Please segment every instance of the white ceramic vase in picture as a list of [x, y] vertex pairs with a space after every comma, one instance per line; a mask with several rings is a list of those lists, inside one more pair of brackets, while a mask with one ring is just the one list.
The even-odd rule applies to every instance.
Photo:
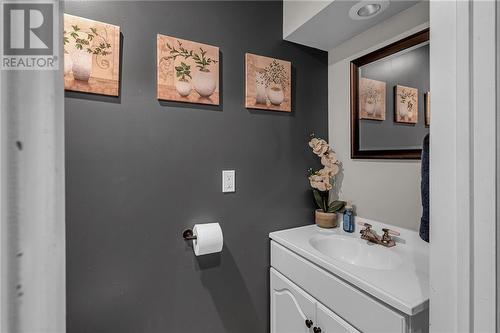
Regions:
[[256, 104], [265, 104], [267, 103], [267, 99], [266, 90], [264, 82], [263, 72], [257, 72], [256, 75]]
[[284, 100], [284, 93], [282, 88], [276, 85], [267, 88], [267, 96], [272, 105], [279, 106]]
[[89, 81], [92, 69], [92, 54], [86, 51], [78, 50], [73, 53], [73, 65], [72, 67], [73, 75], [76, 80]]
[[175, 83], [175, 87], [178, 93], [183, 97], [184, 97], [188, 96], [191, 92], [192, 88], [191, 89], [191, 84], [187, 81], [180, 80]]
[[64, 75], [71, 73], [73, 64], [72, 57], [69, 55], [71, 54], [64, 54]]
[[216, 88], [216, 83], [212, 73], [208, 71], [203, 71], [199, 70], [195, 75], [192, 82], [193, 87], [200, 96], [205, 97], [210, 97], [214, 92]]
[[365, 109], [367, 114], [371, 116], [373, 116], [375, 112], [375, 103], [373, 102], [367, 102], [369, 101], [365, 102]]
[[407, 103], [401, 103], [399, 110], [400, 117], [403, 119], [407, 118], [405, 117], [410, 117], [410, 114], [408, 110], [408, 106]]

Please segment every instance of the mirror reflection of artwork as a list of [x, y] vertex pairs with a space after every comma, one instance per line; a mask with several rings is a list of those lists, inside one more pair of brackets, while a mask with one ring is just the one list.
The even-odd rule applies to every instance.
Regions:
[[218, 47], [158, 34], [157, 37], [157, 99], [164, 100], [202, 104], [219, 105], [219, 49]]
[[64, 77], [65, 89], [75, 91], [115, 96], [118, 96], [119, 92], [120, 40], [120, 27], [113, 25], [71, 15], [64, 14]]
[[[422, 142], [429, 130], [424, 121], [425, 111], [424, 92], [430, 91], [430, 58], [429, 29], [424, 29], [414, 34], [354, 59], [350, 63], [350, 107], [351, 159], [420, 159], [422, 155]], [[368, 113], [372, 116], [375, 112], [370, 103], [365, 103], [362, 99], [374, 94], [369, 92], [362, 96], [362, 88], [367, 82], [363, 78], [373, 79], [386, 83], [385, 107], [386, 117], [385, 121], [375, 120], [366, 120]]]
[[416, 124], [418, 120], [418, 89], [404, 86], [400, 85], [395, 85], [395, 121], [401, 123]]
[[374, 80], [365, 78], [361, 78], [359, 84], [359, 119], [385, 120], [386, 108], [386, 83], [381, 81]]
[[430, 126], [430, 92], [426, 92], [425, 95], [425, 124], [426, 126]]
[[245, 104], [246, 108], [273, 110], [276, 111], [291, 112], [291, 62], [247, 53], [246, 56], [246, 99]]

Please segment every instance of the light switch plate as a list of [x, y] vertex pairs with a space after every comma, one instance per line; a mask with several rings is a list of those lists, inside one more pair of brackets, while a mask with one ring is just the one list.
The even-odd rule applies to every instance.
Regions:
[[222, 173], [222, 192], [225, 193], [231, 192], [235, 192], [235, 170], [223, 170]]

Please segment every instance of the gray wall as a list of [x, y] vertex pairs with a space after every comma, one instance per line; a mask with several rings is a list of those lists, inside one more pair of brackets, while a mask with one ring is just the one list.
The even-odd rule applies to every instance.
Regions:
[[[425, 92], [430, 91], [429, 58], [429, 44], [398, 54], [364, 66], [360, 68], [361, 76], [367, 78], [386, 82], [386, 119], [382, 121], [363, 119], [359, 120], [360, 140], [360, 150], [384, 149], [421, 149], [424, 136], [429, 132], [429, 127], [425, 125]], [[395, 122], [394, 100], [395, 96], [394, 87], [397, 85], [403, 85], [418, 89], [418, 122], [414, 124], [399, 123]]]
[[[282, 41], [282, 2], [276, 2], [92, 2], [66, 2], [66, 13], [120, 25], [123, 36], [121, 96], [116, 98], [67, 92], [65, 101], [66, 115], [67, 283], [67, 332], [221, 332], [244, 333], [267, 332], [269, 324], [268, 285], [269, 251], [268, 232], [311, 223], [313, 207], [305, 171], [318, 163], [307, 147], [308, 134], [313, 131], [324, 138], [327, 134], [327, 54]], [[157, 32], [219, 46], [221, 51], [222, 105], [214, 107], [158, 102], [156, 98], [155, 50]], [[293, 69], [293, 112], [289, 114], [276, 112], [248, 110], [244, 108], [244, 52], [249, 52], [291, 60]], [[182, 229], [195, 223], [220, 221], [226, 241], [222, 254], [196, 258], [180, 236]], [[230, 194], [221, 193], [221, 169], [235, 169], [237, 192]]]

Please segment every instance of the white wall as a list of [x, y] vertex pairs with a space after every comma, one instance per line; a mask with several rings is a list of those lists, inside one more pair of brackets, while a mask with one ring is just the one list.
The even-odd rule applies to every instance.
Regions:
[[[64, 118], [64, 92], [63, 65], [60, 60], [59, 70], [0, 70], [0, 261], [0, 332], [21, 333], [66, 333], [66, 280], [65, 225]], [[57, 19], [62, 27], [63, 1], [54, 1], [59, 8]], [[53, 37], [62, 39], [62, 29]], [[63, 49], [59, 47], [59, 59], [63, 59]]]
[[498, 24], [495, 20], [495, 1], [453, 1], [431, 1], [430, 7], [431, 37], [430, 58], [432, 95], [431, 106], [433, 113], [431, 130], [430, 207], [430, 332], [495, 332], [496, 291], [495, 278], [496, 272], [495, 261], [496, 249], [495, 235], [498, 218], [495, 205], [496, 196], [498, 191], [495, 187], [497, 179], [494, 138], [498, 136], [498, 130], [495, 126], [498, 112], [495, 91], [497, 83], [495, 76], [495, 35]]
[[415, 230], [419, 228], [421, 212], [420, 187], [420, 161], [350, 160], [350, 61], [379, 48], [428, 27], [429, 15], [428, 2], [422, 2], [377, 25], [334, 48], [329, 53], [329, 139], [335, 150], [339, 159], [343, 164], [343, 171], [339, 177], [340, 197], [346, 200], [352, 200], [355, 205], [359, 216], [368, 218]]

